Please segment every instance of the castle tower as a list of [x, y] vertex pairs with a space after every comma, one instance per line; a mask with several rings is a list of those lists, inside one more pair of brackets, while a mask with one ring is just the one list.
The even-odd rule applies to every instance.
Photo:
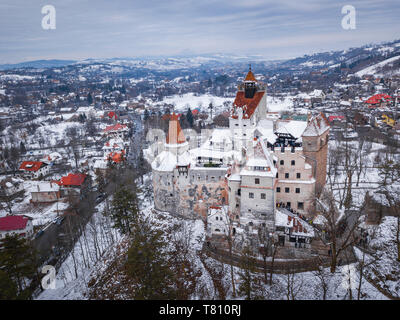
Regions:
[[303, 155], [306, 157], [306, 161], [313, 167], [313, 174], [316, 180], [316, 186], [315, 188], [317, 196], [320, 193], [326, 182], [327, 166], [327, 158], [329, 134], [330, 125], [324, 114], [320, 112], [320, 114], [311, 118], [302, 136]]
[[188, 150], [189, 146], [184, 134], [181, 128], [179, 121], [179, 116], [173, 113], [170, 117], [168, 134], [166, 140], [165, 149], [170, 152], [177, 156]]
[[234, 140], [233, 147], [234, 150], [241, 151], [243, 147], [247, 147], [246, 143], [251, 137], [251, 132], [258, 124], [260, 120], [266, 118], [266, 90], [264, 85], [258, 81], [256, 79], [252, 71], [250, 66], [247, 74], [242, 83], [238, 85], [238, 90], [232, 106], [231, 113], [229, 120], [229, 126], [231, 130], [233, 139]]
[[254, 75], [251, 70], [251, 64], [249, 67], [249, 70], [245, 78], [244, 83], [245, 98], [250, 99], [252, 99], [254, 96], [257, 90], [257, 89], [256, 85], [257, 81]]

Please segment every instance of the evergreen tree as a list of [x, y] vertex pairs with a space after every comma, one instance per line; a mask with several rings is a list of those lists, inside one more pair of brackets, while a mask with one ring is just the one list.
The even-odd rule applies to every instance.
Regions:
[[20, 152], [21, 154], [25, 154], [26, 153], [26, 149], [24, 144], [21, 140], [20, 145]]
[[[15, 287], [17, 291], [15, 298], [23, 299], [27, 299], [31, 297], [31, 292], [27, 284], [26, 280], [31, 279], [36, 276], [37, 266], [35, 253], [29, 243], [24, 239], [16, 235], [12, 236], [8, 236], [2, 240], [2, 244], [3, 248], [0, 252], [0, 270], [6, 273], [7, 277], [1, 276], [1, 285], [6, 285], [6, 287], [0, 287], [0, 292], [7, 292], [7, 295], [12, 294]], [[9, 287], [10, 281], [14, 282], [14, 286]]]
[[18, 293], [16, 285], [10, 277], [6, 272], [0, 269], [0, 300], [10, 300], [15, 299], [18, 295]]
[[89, 93], [87, 97], [87, 100], [89, 105], [93, 103], [93, 99], [91, 93]]
[[104, 194], [105, 190], [105, 186], [106, 186], [104, 177], [102, 172], [97, 168], [95, 172], [96, 176], [97, 189], [100, 194]]
[[114, 227], [118, 228], [123, 234], [131, 234], [131, 224], [137, 219], [138, 213], [138, 208], [136, 190], [127, 188], [126, 186], [118, 186], [113, 198], [112, 202], [111, 211], [111, 217], [114, 223]]
[[149, 117], [149, 113], [148, 109], [145, 109], [144, 114], [144, 120], [147, 120]]
[[192, 128], [194, 123], [194, 120], [192, 112], [190, 108], [189, 107], [186, 114], [186, 118], [188, 125], [189, 123], [190, 128]]
[[168, 255], [166, 254], [167, 246], [166, 236], [161, 228], [154, 227], [153, 223], [146, 218], [139, 217], [133, 225], [132, 241], [130, 249], [128, 250], [127, 271], [128, 275], [132, 278], [134, 289], [134, 299], [174, 299], [175, 295], [173, 287], [173, 275], [169, 265]]

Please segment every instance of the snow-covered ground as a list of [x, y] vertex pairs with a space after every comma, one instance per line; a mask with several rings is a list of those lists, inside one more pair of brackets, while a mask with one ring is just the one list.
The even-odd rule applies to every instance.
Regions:
[[275, 97], [271, 97], [269, 94], [267, 97], [267, 108], [269, 112], [274, 112], [291, 111], [293, 108], [293, 97], [291, 96], [287, 96], [280, 98]]
[[109, 217], [103, 215], [104, 202], [97, 206], [98, 211], [94, 214], [86, 226], [83, 232], [65, 261], [62, 264], [57, 273], [55, 287], [43, 291], [37, 298], [40, 300], [59, 300], [64, 299], [68, 300], [81, 299], [85, 299], [85, 294], [89, 280], [91, 279], [91, 273], [102, 270], [107, 264], [107, 258], [111, 258], [118, 249], [118, 245], [124, 239], [115, 228], [108, 228], [110, 225]]
[[[355, 73], [356, 76], [361, 77], [364, 75], [373, 75], [377, 77], [380, 77], [388, 74], [380, 72], [380, 68], [387, 66], [400, 59], [400, 56], [397, 56], [390, 58], [380, 62], [376, 64], [363, 69]], [[391, 75], [395, 75], [400, 73], [400, 69], [398, 69], [391, 72], [390, 73]]]
[[[397, 247], [396, 240], [397, 218], [389, 216], [383, 218], [381, 223], [377, 226], [368, 226], [369, 234], [371, 238], [370, 243], [370, 248], [376, 252], [373, 254], [365, 254], [366, 275], [380, 287], [394, 297], [400, 298], [400, 263], [397, 259]], [[363, 255], [361, 250], [357, 250], [358, 259], [363, 260]]]
[[[234, 99], [233, 97], [221, 97], [215, 96], [208, 94], [196, 95], [193, 93], [188, 93], [181, 95], [176, 95], [163, 98], [162, 104], [175, 104], [175, 111], [180, 112], [186, 112], [189, 106], [192, 110], [198, 108], [203, 112], [209, 112], [208, 108], [210, 103], [212, 103], [214, 107], [213, 113], [216, 114], [229, 109]], [[223, 106], [226, 101], [227, 107]]]
[[[117, 257], [126, 256], [128, 247], [127, 239], [114, 230], [109, 230], [114, 236], [115, 242], [111, 245], [107, 245], [106, 237], [100, 237], [101, 229], [106, 223], [105, 218], [102, 214], [102, 205], [99, 205], [99, 210], [93, 217], [92, 221], [87, 225], [84, 232], [72, 251], [61, 267], [57, 274], [56, 289], [48, 289], [41, 293], [38, 298], [42, 300], [51, 299], [88, 299], [94, 282], [103, 277], [109, 266]], [[201, 293], [197, 293], [192, 299], [220, 299], [221, 287], [225, 298], [230, 299], [244, 299], [240, 296], [233, 297], [231, 281], [230, 266], [209, 257], [200, 258], [199, 253], [201, 249], [205, 234], [204, 224], [202, 220], [182, 220], [169, 214], [155, 211], [153, 207], [150, 194], [140, 197], [143, 206], [141, 214], [149, 217], [166, 229], [175, 224], [183, 223], [183, 228], [190, 236], [190, 249], [194, 257], [195, 268], [202, 273], [198, 281], [198, 286], [202, 288]], [[291, 276], [280, 274], [274, 274], [272, 287], [263, 283], [260, 290], [265, 299], [283, 300], [294, 298], [286, 295], [288, 284], [293, 280], [293, 293], [295, 299], [311, 300], [322, 299], [323, 295], [321, 283], [316, 272], [303, 272]], [[322, 273], [328, 284], [327, 289], [326, 299], [349, 299], [348, 285], [352, 287], [352, 298], [357, 299], [359, 281], [356, 263], [349, 266], [338, 267], [336, 273], [331, 274], [328, 268], [323, 269]], [[387, 299], [363, 277], [361, 287], [360, 299]], [[122, 279], [117, 274], [112, 277], [105, 277], [110, 282], [101, 284], [106, 290], [128, 285], [121, 283]], [[233, 267], [236, 290], [238, 290], [240, 279], [238, 267]], [[127, 298], [123, 293], [112, 297], [121, 299]], [[221, 272], [222, 277], [217, 278], [211, 272]], [[255, 277], [261, 278], [263, 274], [254, 274]]]

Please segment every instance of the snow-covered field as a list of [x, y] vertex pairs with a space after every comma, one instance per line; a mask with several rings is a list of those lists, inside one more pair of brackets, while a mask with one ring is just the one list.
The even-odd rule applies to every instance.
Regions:
[[[196, 95], [193, 93], [188, 93], [181, 95], [176, 95], [169, 97], [165, 97], [162, 103], [173, 104], [175, 105], [175, 111], [182, 112], [186, 112], [189, 106], [192, 110], [198, 108], [204, 112], [209, 112], [208, 108], [210, 103], [212, 103], [214, 107], [213, 113], [216, 114], [225, 110], [229, 109], [230, 106], [234, 99], [229, 97], [221, 97], [215, 96], [208, 94]], [[224, 107], [224, 102], [229, 103], [228, 107]]]

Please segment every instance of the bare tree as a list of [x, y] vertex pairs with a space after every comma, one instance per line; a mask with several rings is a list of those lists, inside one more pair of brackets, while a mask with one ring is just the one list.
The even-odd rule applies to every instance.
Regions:
[[322, 228], [322, 230], [315, 229], [317, 237], [321, 239], [325, 243], [329, 244], [330, 246], [331, 273], [334, 273], [338, 264], [338, 260], [340, 255], [357, 241], [355, 231], [359, 223], [359, 219], [360, 212], [355, 212], [344, 214], [341, 218], [339, 211], [337, 210], [334, 197], [331, 192], [324, 190], [320, 199], [316, 199], [318, 210], [324, 221]]

